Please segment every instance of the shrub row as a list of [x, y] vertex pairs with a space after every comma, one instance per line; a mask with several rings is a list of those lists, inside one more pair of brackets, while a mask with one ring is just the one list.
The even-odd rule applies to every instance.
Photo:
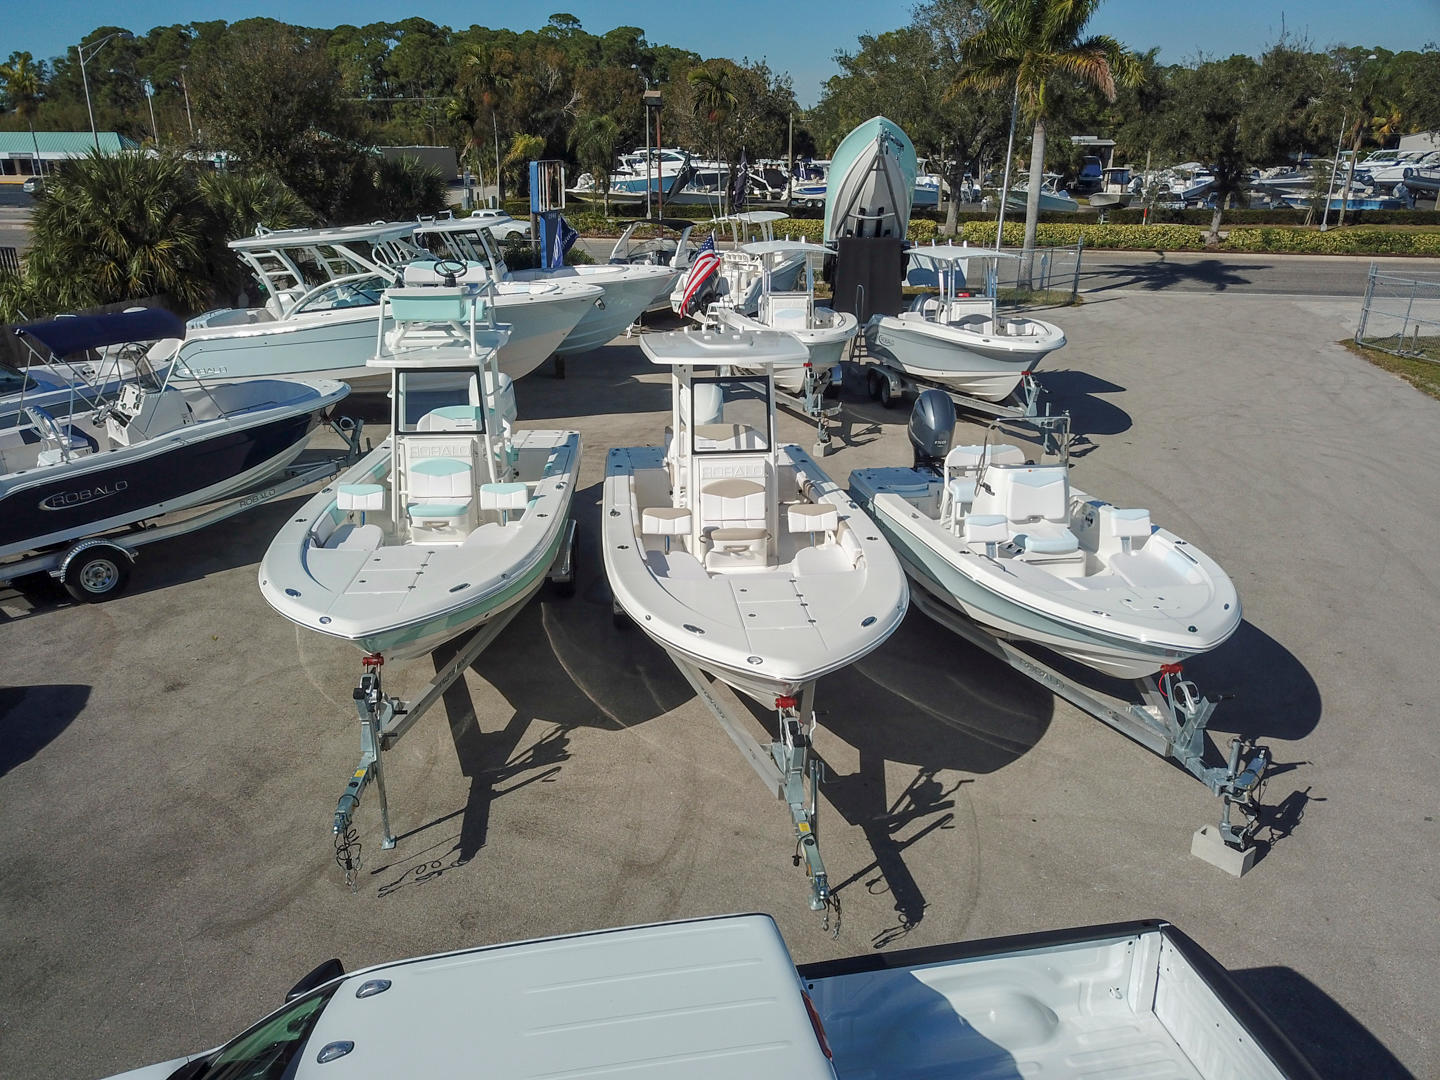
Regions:
[[1354, 254], [1387, 254], [1421, 256], [1440, 256], [1440, 231], [1407, 231], [1358, 227], [1353, 229], [1348, 227], [1326, 231], [1277, 228], [1239, 228], [1230, 230], [1221, 248], [1225, 250], [1264, 253]]

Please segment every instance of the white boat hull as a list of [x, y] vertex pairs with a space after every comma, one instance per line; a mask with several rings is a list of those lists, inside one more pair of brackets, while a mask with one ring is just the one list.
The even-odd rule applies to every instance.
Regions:
[[[510, 279], [520, 281], [540, 281], [571, 280], [601, 287], [604, 296], [596, 301], [554, 351], [561, 356], [579, 355], [604, 346], [621, 334], [660, 298], [668, 296], [683, 271], [663, 266], [625, 266], [605, 264], [565, 267], [550, 271], [530, 270], [511, 272]], [[503, 369], [504, 349], [501, 353]]]
[[[827, 382], [832, 378], [834, 368], [844, 359], [846, 350], [859, 328], [853, 313], [835, 313], [837, 326], [788, 331], [804, 345], [809, 353], [809, 369], [817, 379]], [[749, 331], [772, 329], [754, 317], [745, 315], [728, 308], [716, 306], [711, 309], [712, 317], [723, 326], [733, 330]], [[803, 392], [807, 371], [805, 366], [772, 366], [776, 387], [792, 394]]]
[[1005, 335], [978, 332], [959, 326], [900, 316], [874, 316], [864, 329], [868, 358], [892, 365], [908, 374], [986, 401], [1002, 401], [1013, 393], [1024, 375], [1033, 370], [1043, 357], [1066, 343], [1063, 333], [1052, 325], [1028, 319], [1026, 324], [1044, 329], [1035, 334]]

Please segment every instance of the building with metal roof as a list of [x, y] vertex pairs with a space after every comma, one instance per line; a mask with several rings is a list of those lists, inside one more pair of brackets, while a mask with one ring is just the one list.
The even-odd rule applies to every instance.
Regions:
[[138, 149], [139, 143], [114, 131], [102, 131], [93, 136], [90, 131], [72, 132], [35, 132], [33, 138], [30, 131], [0, 131], [0, 182], [20, 182], [37, 172], [35, 159], [37, 143], [41, 161], [45, 167], [89, 154], [98, 146], [101, 153], [111, 154]]

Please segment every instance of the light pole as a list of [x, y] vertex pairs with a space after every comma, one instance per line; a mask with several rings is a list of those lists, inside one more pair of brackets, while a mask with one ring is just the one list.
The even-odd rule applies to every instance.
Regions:
[[191, 142], [193, 143], [195, 135], [192, 115], [190, 101], [188, 94], [188, 85], [186, 79], [186, 73], [188, 65], [181, 65], [181, 80], [185, 103], [187, 116], [187, 122]]
[[639, 70], [638, 64], [631, 64], [632, 69], [642, 78], [644, 89], [642, 93], [642, 116], [645, 128], [646, 148], [645, 158], [646, 162], [646, 186], [645, 193], [646, 219], [651, 218], [651, 172], [650, 149], [650, 129], [647, 102], [649, 91], [649, 84], [648, 77]]
[[1003, 176], [995, 246], [996, 250], [1001, 250], [1005, 214], [1015, 133], [1018, 115], [1019, 77], [1017, 73], [1012, 109], [1005, 166]]
[[153, 98], [154, 88], [149, 79], [141, 79], [130, 73], [115, 69], [109, 69], [107, 74], [118, 75], [130, 78], [137, 82], [146, 97], [152, 124], [152, 130], [156, 148], [159, 149], [161, 144], [153, 106]]
[[[77, 44], [76, 49], [82, 72], [82, 80], [95, 150], [99, 152], [98, 134], [95, 123], [85, 66], [87, 45]], [[127, 30], [120, 30], [107, 35], [98, 41], [89, 44], [88, 49], [91, 57], [112, 38], [134, 36]]]

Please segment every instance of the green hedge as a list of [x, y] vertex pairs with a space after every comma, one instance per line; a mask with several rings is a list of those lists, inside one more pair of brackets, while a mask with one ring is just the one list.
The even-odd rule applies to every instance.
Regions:
[[[1222, 227], [1252, 225], [1304, 225], [1308, 211], [1291, 209], [1226, 209], [1222, 219]], [[1433, 210], [1352, 211], [1346, 213], [1347, 224], [1440, 225], [1440, 214]], [[1149, 218], [1150, 224], [1183, 224], [1209, 226], [1214, 212], [1207, 209], [1185, 210], [1152, 208]], [[1141, 224], [1143, 213], [1141, 209], [1110, 210], [1106, 220], [1113, 224]], [[1331, 219], [1337, 214], [1332, 210]]]
[[1432, 255], [1440, 256], [1440, 232], [1399, 230], [1347, 226], [1343, 229], [1334, 229], [1324, 232], [1308, 229], [1264, 228], [1232, 228], [1221, 246], [1222, 250], [1267, 253]]

